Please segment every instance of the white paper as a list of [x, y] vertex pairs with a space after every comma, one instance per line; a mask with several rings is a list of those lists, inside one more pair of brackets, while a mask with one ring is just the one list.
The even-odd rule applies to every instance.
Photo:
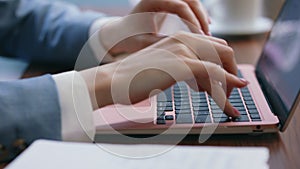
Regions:
[[116, 169], [120, 168], [125, 169], [200, 169], [242, 169], [265, 169], [269, 168], [267, 163], [269, 156], [269, 152], [267, 148], [249, 147], [218, 147], [196, 146], [175, 146], [168, 151], [154, 156], [150, 158], [141, 158], [135, 159], [131, 158], [121, 157], [102, 148], [102, 145], [107, 148], [116, 149], [136, 150], [140, 151], [144, 149], [146, 150], [153, 149], [169, 148], [169, 146], [157, 145], [115, 145], [103, 144], [99, 145], [86, 143], [70, 143], [54, 141], [38, 140], [32, 144], [32, 145], [7, 167], [7, 169], [89, 169], [97, 169], [101, 168], [106, 169]]
[[20, 78], [22, 76], [28, 65], [29, 64], [24, 61], [23, 61], [15, 59], [3, 57], [0, 56], [0, 81], [5, 81], [16, 80]]

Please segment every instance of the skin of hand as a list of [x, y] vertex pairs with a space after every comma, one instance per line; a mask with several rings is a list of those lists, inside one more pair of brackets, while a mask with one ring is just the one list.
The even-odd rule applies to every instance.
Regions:
[[[234, 59], [233, 51], [224, 40], [208, 36], [184, 32], [180, 32], [170, 37], [168, 37], [152, 45], [129, 56], [122, 60], [101, 66], [85, 70], [80, 72], [87, 84], [91, 97], [95, 96], [94, 100], [97, 104], [94, 108], [103, 107], [112, 104], [133, 104], [148, 98], [158, 92], [158, 89], [163, 90], [169, 87], [178, 81], [185, 81], [194, 89], [208, 92], [220, 107], [224, 107], [224, 111], [228, 116], [235, 117], [239, 116], [239, 112], [231, 105], [227, 98], [233, 87], [241, 88], [246, 86], [248, 82], [235, 76], [237, 69]], [[219, 56], [219, 60], [215, 59]]]
[[[141, 2], [134, 8], [130, 14], [131, 15], [143, 13], [152, 13], [151, 16], [143, 16], [134, 23], [127, 19], [122, 19], [105, 25], [102, 28], [99, 35], [100, 40], [105, 48], [109, 49], [109, 53], [113, 56], [124, 53], [132, 53], [142, 49], [166, 37], [160, 36], [157, 34], [166, 16], [166, 13], [170, 13], [178, 15], [186, 24], [193, 33], [203, 34], [207, 35], [211, 35], [208, 25], [210, 24], [210, 19], [205, 8], [203, 6], [199, 0], [141, 0]], [[135, 35], [118, 42], [114, 39], [120, 39], [123, 33], [121, 28], [127, 28], [129, 27], [140, 27], [136, 29], [143, 29], [148, 30], [150, 27], [152, 33], [147, 33], [139, 35]], [[144, 28], [140, 28], [141, 25], [146, 27]], [[155, 13], [161, 13], [156, 15]]]

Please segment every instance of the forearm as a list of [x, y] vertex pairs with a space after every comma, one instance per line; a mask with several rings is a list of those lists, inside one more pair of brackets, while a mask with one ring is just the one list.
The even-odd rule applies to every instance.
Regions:
[[1, 116], [0, 121], [0, 144], [4, 145], [9, 154], [9, 158], [14, 157], [16, 152], [14, 145], [14, 141], [22, 139], [26, 144], [30, 144], [33, 141], [39, 138], [61, 140], [61, 125], [60, 106], [58, 101], [58, 97], [55, 84], [51, 76], [47, 75], [41, 77], [16, 81], [6, 82], [0, 82], [0, 112]]
[[[0, 40], [2, 51], [11, 56], [20, 57], [31, 60], [40, 61], [49, 63], [53, 62], [74, 64], [82, 47], [88, 39], [89, 35], [89, 29], [94, 20], [103, 16], [102, 14], [91, 12], [81, 12], [78, 8], [71, 5], [59, 2], [51, 2], [36, 0], [22, 0], [18, 1], [14, 0], [10, 2], [9, 0], [0, 1], [0, 9], [4, 8], [2, 12], [6, 23], [0, 26], [0, 30], [6, 35], [0, 33], [0, 38], [5, 38]], [[12, 4], [10, 10], [6, 8], [7, 4]], [[15, 13], [15, 15], [9, 15], [9, 13]]]

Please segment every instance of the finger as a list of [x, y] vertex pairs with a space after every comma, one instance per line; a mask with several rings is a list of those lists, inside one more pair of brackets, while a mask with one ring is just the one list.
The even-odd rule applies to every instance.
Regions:
[[125, 39], [114, 46], [114, 48], [117, 48], [121, 50], [121, 51], [125, 51], [127, 53], [132, 53], [138, 51], [147, 47], [165, 38], [165, 36], [157, 36], [153, 34], [144, 34], [142, 35], [137, 35], [130, 37], [126, 39]]
[[206, 36], [195, 34], [194, 36], [201, 38], [205, 38], [211, 41], [222, 44], [223, 45], [228, 46], [228, 44], [226, 40], [211, 36]]
[[175, 55], [179, 57], [182, 57], [194, 59], [198, 59], [197, 55], [188, 47], [179, 41], [174, 38], [170, 37], [169, 38], [165, 38], [165, 39], [160, 42], [162, 43], [157, 43], [150, 47], [155, 48], [157, 48], [167, 50]]
[[238, 77], [227, 72], [226, 73], [226, 84], [223, 84], [222, 82], [223, 89], [226, 89], [226, 96], [229, 97], [231, 93], [231, 91], [235, 88], [242, 88], [248, 85], [250, 83], [247, 80], [239, 78]]
[[191, 65], [191, 69], [193, 70], [195, 76], [197, 80], [198, 78], [200, 83], [198, 84], [199, 88], [203, 88], [210, 89], [210, 86], [205, 86], [205, 82], [210, 81], [215, 81], [219, 82], [219, 83], [227, 97], [229, 96], [233, 88], [240, 88], [244, 87], [249, 84], [246, 80], [238, 78], [238, 77], [229, 73], [223, 69], [223, 68], [216, 64], [209, 62], [189, 59], [188, 64]]
[[210, 62], [203, 62], [204, 65], [207, 71], [209, 78], [219, 82], [222, 86], [223, 87], [223, 91], [225, 92], [227, 97], [229, 96], [233, 88], [240, 88], [244, 87], [249, 84], [248, 83], [246, 80], [238, 78], [237, 76], [231, 74], [226, 71], [221, 67], [220, 66]]
[[235, 109], [234, 108], [231, 104], [226, 96], [226, 95], [221, 85], [216, 81], [211, 81], [211, 87], [210, 91], [208, 88], [208, 93], [213, 99], [216, 103], [223, 111], [225, 114], [231, 117], [236, 117], [240, 116], [240, 113]]
[[194, 89], [200, 89], [208, 92], [214, 100], [216, 103], [225, 113], [226, 114], [231, 117], [237, 117], [241, 114], [235, 109], [233, 107], [229, 101], [227, 97], [223, 87], [220, 83], [220, 82], [230, 84], [229, 86], [236, 86], [240, 87], [245, 86], [244, 82], [239, 79], [232, 76], [217, 65], [209, 62], [197, 61], [198, 60], [187, 59], [186, 62], [190, 67], [196, 78], [197, 84], [198, 86], [195, 85], [194, 80], [189, 80], [187, 81], [190, 86]]
[[200, 60], [209, 61], [222, 66], [226, 70], [230, 73], [237, 75], [237, 67], [236, 62], [234, 56], [234, 51], [229, 46], [225, 45], [227, 41], [225, 41], [207, 36], [196, 36], [192, 33], [183, 32], [178, 34], [177, 34], [173, 37], [188, 47], [197, 55]]
[[207, 13], [203, 6], [200, 2], [201, 1], [195, 0], [184, 0], [189, 6], [192, 10], [197, 18], [200, 24], [202, 29], [205, 34], [210, 36], [211, 34], [209, 30], [209, 21], [208, 17], [209, 18]]
[[143, 7], [138, 7], [141, 8], [142, 8], [143, 12], [165, 12], [172, 13], [177, 15], [182, 19], [183, 19], [191, 31], [195, 33], [201, 33], [201, 26], [198, 21], [197, 18], [194, 13], [188, 5], [184, 2], [180, 0], [164, 0], [160, 1], [143, 1], [143, 4], [138, 5]]
[[215, 48], [217, 49], [218, 55], [220, 59], [225, 70], [232, 74], [237, 75], [238, 71], [237, 64], [234, 56], [234, 52], [233, 49], [227, 46], [222, 45], [218, 43], [213, 43]]

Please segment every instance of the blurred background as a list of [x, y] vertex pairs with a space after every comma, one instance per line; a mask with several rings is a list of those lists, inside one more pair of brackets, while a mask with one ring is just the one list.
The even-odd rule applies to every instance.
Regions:
[[[117, 15], [121, 16], [129, 13], [133, 6], [132, 3], [133, 3], [138, 0], [58, 0], [61, 1], [65, 1], [73, 3], [78, 5], [85, 9], [87, 8], [89, 9], [93, 9], [112, 15]], [[271, 18], [275, 18], [277, 14], [280, 7], [284, 1], [285, 0], [260, 0], [263, 1], [263, 14], [261, 15]]]

